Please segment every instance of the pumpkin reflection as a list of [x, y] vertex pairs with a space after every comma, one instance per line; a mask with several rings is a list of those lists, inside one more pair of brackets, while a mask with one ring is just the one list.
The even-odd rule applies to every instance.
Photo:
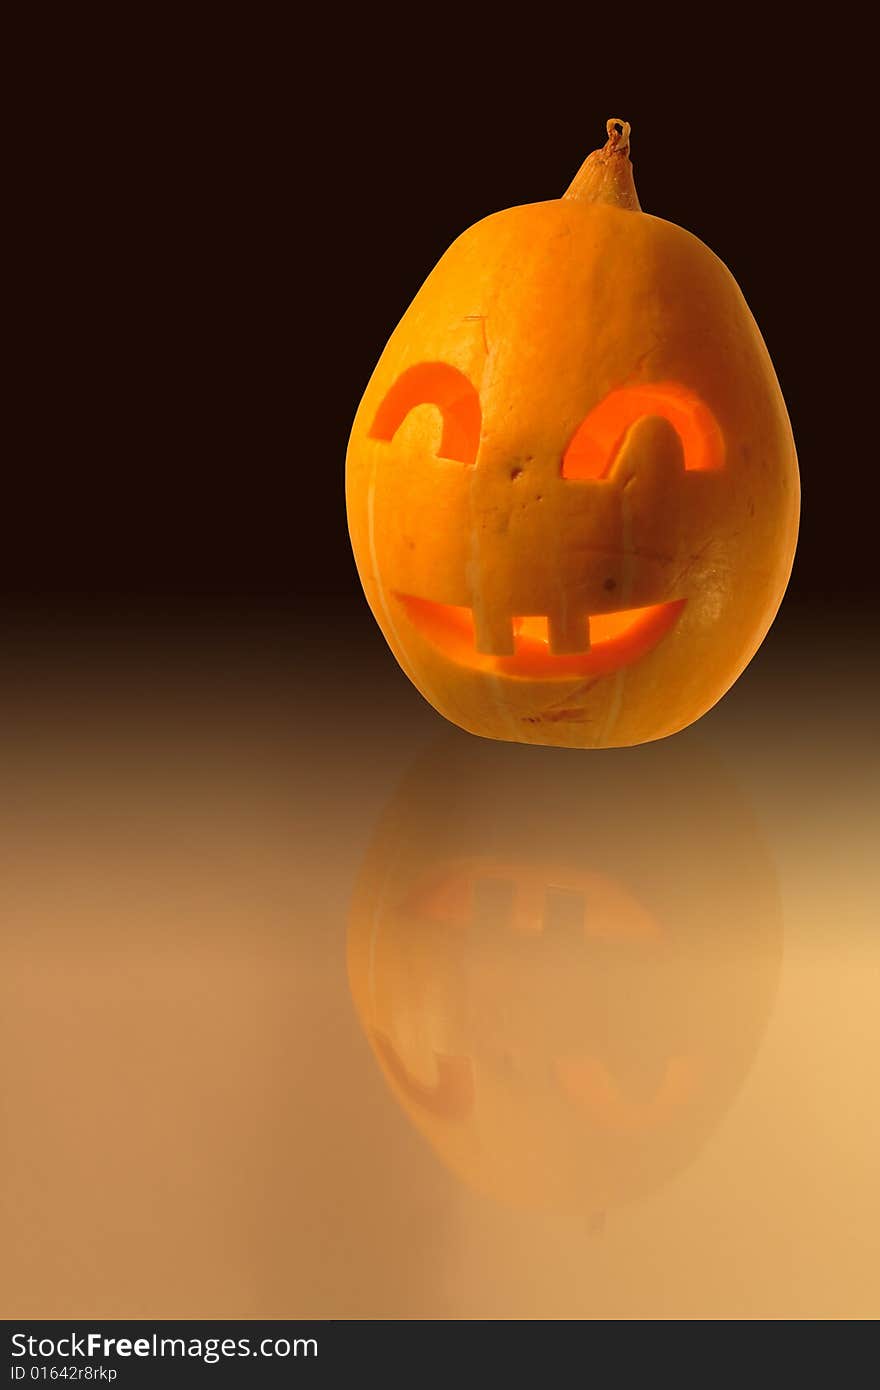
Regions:
[[693, 1159], [728, 1109], [753, 1060], [772, 1006], [781, 960], [781, 921], [774, 870], [750, 813], [728, 773], [699, 744], [649, 745], [578, 766], [552, 750], [477, 743], [454, 734], [443, 738], [406, 776], [380, 821], [355, 890], [348, 945], [350, 983], [358, 1016], [392, 1094], [441, 1159], [468, 1186], [512, 1204], [600, 1209], [650, 1193]]

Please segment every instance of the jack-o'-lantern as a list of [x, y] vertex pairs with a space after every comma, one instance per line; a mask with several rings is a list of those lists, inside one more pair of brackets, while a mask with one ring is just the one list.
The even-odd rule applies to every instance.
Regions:
[[693, 235], [640, 209], [632, 178], [628, 124], [609, 121], [609, 143], [589, 157], [564, 197], [494, 213], [457, 238], [427, 279], [386, 346], [357, 411], [347, 454], [347, 505], [353, 552], [369, 604], [402, 669], [442, 715], [473, 733], [505, 740], [584, 747], [629, 745], [664, 737], [703, 715], [736, 680], [762, 641], [781, 601], [793, 560], [800, 511], [797, 461], [787, 412], [768, 352], [736, 282], [722, 262]]
[[392, 1096], [445, 1164], [467, 1186], [512, 1205], [577, 1211], [588, 1218], [654, 1190], [696, 1157], [748, 1073], [775, 996], [781, 958], [781, 919], [774, 871], [754, 822], [729, 775], [699, 748], [652, 745], [585, 769], [546, 749], [516, 750], [505, 744], [476, 744], [451, 733], [422, 758], [390, 801], [365, 858], [353, 900], [348, 941], [349, 980], [358, 1017]]

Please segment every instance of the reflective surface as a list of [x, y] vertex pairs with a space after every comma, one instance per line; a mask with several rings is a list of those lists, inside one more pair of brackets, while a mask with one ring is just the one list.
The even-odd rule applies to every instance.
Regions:
[[808, 629], [792, 619], [726, 700], [694, 729], [655, 746], [591, 754], [481, 742], [444, 726], [367, 637], [353, 647], [358, 681], [333, 653], [329, 635], [118, 639], [7, 644], [0, 726], [0, 910], [4, 1245], [0, 1287], [5, 1317], [876, 1317], [880, 1312], [880, 1118], [880, 971], [877, 672], [852, 632], [815, 668]]
[[700, 744], [646, 746], [587, 764], [557, 753], [460, 738], [451, 731], [418, 760], [382, 818], [356, 888], [349, 932], [350, 983], [360, 1019], [393, 1096], [451, 1171], [468, 1187], [516, 1207], [560, 1210], [594, 1219], [665, 1184], [699, 1152], [748, 1074], [775, 1001], [783, 953], [778, 887], [766, 847], [734, 783]]

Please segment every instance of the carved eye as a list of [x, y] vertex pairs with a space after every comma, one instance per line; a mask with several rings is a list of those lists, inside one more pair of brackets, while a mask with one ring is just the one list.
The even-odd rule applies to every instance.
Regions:
[[432, 404], [441, 412], [443, 425], [439, 457], [471, 465], [475, 464], [481, 431], [481, 409], [478, 394], [470, 380], [456, 368], [444, 363], [422, 363], [405, 370], [390, 389], [380, 405], [369, 433], [372, 438], [390, 441], [408, 414], [419, 405]]
[[724, 463], [724, 440], [714, 414], [695, 393], [676, 383], [657, 383], [616, 389], [609, 393], [583, 420], [566, 449], [562, 462], [562, 477], [570, 479], [603, 479], [607, 476], [628, 430], [637, 420], [649, 416], [661, 416], [671, 424], [681, 438], [685, 469], [704, 470], [722, 468]]
[[472, 1110], [475, 1096], [473, 1065], [468, 1057], [434, 1053], [437, 1076], [436, 1082], [425, 1083], [413, 1077], [408, 1071], [390, 1040], [380, 1030], [372, 1030], [371, 1037], [374, 1047], [389, 1074], [408, 1099], [421, 1109], [443, 1118], [462, 1119]]

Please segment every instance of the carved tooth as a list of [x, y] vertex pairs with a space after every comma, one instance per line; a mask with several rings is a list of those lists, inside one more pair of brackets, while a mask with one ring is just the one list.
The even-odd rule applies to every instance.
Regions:
[[514, 899], [511, 926], [514, 930], [535, 934], [542, 932], [544, 928], [545, 887], [543, 883], [534, 882], [530, 875], [527, 880], [518, 884]]
[[555, 655], [586, 653], [590, 650], [590, 628], [589, 617], [582, 613], [566, 612], [548, 617], [548, 634], [550, 650]]
[[500, 656], [513, 655], [515, 650], [512, 620], [510, 616], [475, 608], [473, 613], [475, 632], [475, 646], [478, 653]]

